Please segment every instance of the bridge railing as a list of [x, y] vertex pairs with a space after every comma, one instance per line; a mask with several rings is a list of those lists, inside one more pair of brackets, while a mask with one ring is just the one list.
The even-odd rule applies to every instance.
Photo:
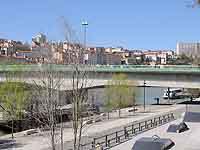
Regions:
[[103, 148], [104, 149], [108, 149], [119, 144], [131, 139], [133, 136], [137, 136], [136, 135], [146, 131], [164, 124], [174, 120], [175, 118], [173, 113], [169, 113], [171, 114], [167, 114], [143, 121], [131, 124], [131, 125], [123, 127], [125, 128], [109, 134], [108, 134], [98, 137], [95, 138], [94, 137], [92, 142], [85, 143], [81, 145], [81, 149], [84, 150], [95, 150], [96, 147], [99, 146]]
[[178, 68], [183, 69], [187, 68], [194, 69], [192, 68], [196, 69], [199, 69], [200, 67], [200, 66], [186, 65], [96, 65], [95, 68], [158, 68], [156, 69], [163, 68]]
[[[80, 65], [80, 69], [84, 69], [87, 71], [108, 71], [112, 72], [119, 71], [125, 72], [134, 71], [136, 72], [139, 71], [143, 72], [141, 71], [148, 72], [146, 71], [165, 72], [175, 71], [186, 72], [200, 72], [200, 68], [199, 66], [185, 65]], [[47, 64], [38, 65], [36, 64], [32, 64], [30, 65], [0, 65], [0, 71], [44, 71], [50, 69], [54, 70], [55, 71], [68, 71], [72, 70], [73, 66], [74, 65], [65, 65]]]

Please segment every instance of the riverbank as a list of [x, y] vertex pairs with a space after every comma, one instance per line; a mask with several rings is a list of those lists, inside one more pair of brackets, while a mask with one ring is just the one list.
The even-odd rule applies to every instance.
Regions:
[[[83, 142], [87, 142], [90, 139], [94, 137], [100, 136], [106, 133], [115, 132], [113, 131], [118, 130], [124, 126], [125, 126], [136, 121], [147, 119], [150, 117], [153, 117], [157, 115], [161, 115], [165, 113], [172, 112], [181, 112], [185, 110], [185, 106], [183, 105], [161, 106], [154, 106], [150, 105], [146, 107], [146, 111], [145, 113], [142, 106], [138, 107], [138, 111], [134, 115], [133, 112], [128, 112], [129, 108], [123, 109], [122, 112], [122, 118], [117, 118], [117, 112], [115, 112], [111, 113], [111, 118], [113, 119], [108, 120], [106, 119], [100, 122], [95, 123], [88, 125], [85, 126], [83, 133], [83, 137]], [[17, 150], [36, 150], [34, 149], [40, 150], [49, 149], [50, 145], [50, 140], [48, 137], [48, 132], [42, 132], [31, 135], [24, 135], [24, 132], [20, 132], [15, 134], [15, 139], [18, 144], [18, 146], [13, 147]], [[64, 144], [65, 148], [70, 149], [73, 138], [73, 132], [71, 126], [70, 128], [70, 123], [65, 123], [64, 126]], [[0, 137], [0, 139], [10, 139], [11, 135], [8, 135]]]

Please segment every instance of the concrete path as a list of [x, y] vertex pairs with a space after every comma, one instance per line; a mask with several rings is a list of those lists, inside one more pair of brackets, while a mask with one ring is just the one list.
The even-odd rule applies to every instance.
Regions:
[[135, 137], [133, 137], [133, 139], [129, 141], [112, 148], [110, 149], [113, 150], [131, 150], [132, 146], [134, 145], [135, 141], [143, 137], [152, 137], [153, 135], [157, 135], [161, 138], [169, 138], [173, 141], [175, 142], [175, 146], [172, 147], [171, 150], [199, 150], [200, 146], [200, 137], [199, 139], [200, 131], [200, 127], [199, 129], [200, 123], [186, 123], [189, 127], [190, 128], [189, 130], [182, 133], [167, 133], [166, 131], [170, 124], [176, 124], [182, 122], [179, 120], [175, 120], [177, 121], [174, 121], [159, 127], [148, 131], [141, 134]]
[[[153, 135], [157, 135], [161, 138], [169, 138], [173, 141], [175, 142], [175, 146], [172, 147], [171, 150], [199, 150], [200, 148], [200, 137], [199, 139], [200, 131], [200, 122], [186, 122], [189, 128], [189, 130], [181, 133], [172, 133], [166, 132], [170, 124], [178, 124], [183, 121], [183, 116], [179, 119], [164, 125], [148, 131], [138, 135], [132, 138], [132, 140], [126, 142], [119, 145], [115, 147], [111, 148], [111, 150], [131, 150], [131, 149], [136, 141], [137, 140], [143, 137], [152, 137]], [[196, 112], [200, 112], [200, 106], [198, 105], [194, 105], [192, 106], [188, 106], [188, 111]]]

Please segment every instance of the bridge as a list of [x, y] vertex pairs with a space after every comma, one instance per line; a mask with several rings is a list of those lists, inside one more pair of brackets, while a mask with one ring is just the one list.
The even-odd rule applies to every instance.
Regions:
[[[87, 87], [92, 87], [106, 85], [111, 78], [114, 73], [123, 73], [128, 76], [128, 80], [133, 81], [133, 80], [137, 82], [137, 85], [142, 86], [145, 79], [147, 87], [148, 86], [174, 87], [191, 88], [200, 88], [200, 67], [196, 66], [187, 65], [167, 66], [158, 65], [154, 66], [148, 65], [111, 65], [107, 66], [99, 65], [80, 65], [79, 67], [80, 71], [86, 71], [88, 74], [88, 82]], [[50, 70], [56, 73], [58, 72], [62, 74], [62, 82], [61, 89], [71, 89], [72, 82], [71, 78], [69, 74], [73, 71], [73, 65], [63, 65], [48, 64], [44, 65], [0, 65], [0, 81], [4, 81], [5, 77], [4, 72], [20, 72], [24, 75], [23, 77], [24, 81], [31, 84], [34, 82], [39, 82], [42, 80], [37, 75], [41, 73]], [[19, 77], [16, 73], [16, 79]]]

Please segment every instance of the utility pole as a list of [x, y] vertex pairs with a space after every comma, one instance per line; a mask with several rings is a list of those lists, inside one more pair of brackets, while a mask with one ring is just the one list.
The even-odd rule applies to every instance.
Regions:
[[[86, 35], [87, 29], [88, 24], [87, 21], [83, 21], [82, 24], [82, 25], [84, 29], [84, 49], [86, 52], [86, 42], [87, 38], [86, 40], [87, 33]], [[85, 62], [84, 63], [85, 65]]]
[[145, 113], [146, 102], [146, 98], [145, 100], [146, 96], [145, 97], [146, 92], [145, 89], [146, 85], [146, 81], [144, 79], [144, 86], [143, 84], [144, 88], [144, 102], [143, 103], [144, 111]]

